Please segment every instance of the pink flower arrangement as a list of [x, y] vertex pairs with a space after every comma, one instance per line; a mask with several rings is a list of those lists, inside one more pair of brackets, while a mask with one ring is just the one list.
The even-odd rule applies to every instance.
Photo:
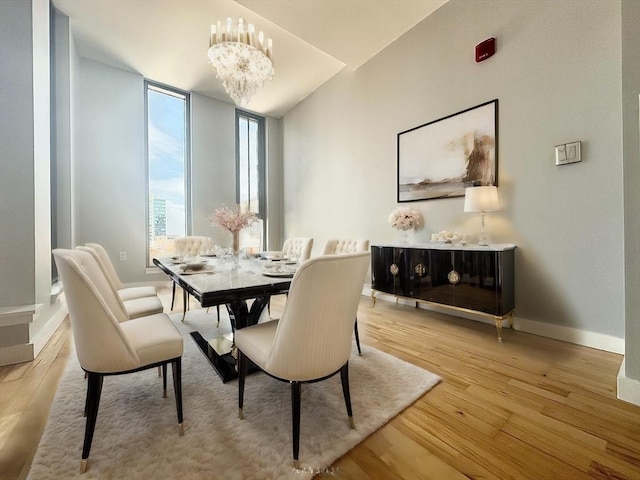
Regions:
[[407, 207], [398, 207], [389, 214], [388, 221], [392, 227], [402, 231], [406, 231], [412, 229], [418, 229], [421, 221], [421, 215], [417, 210]]
[[247, 211], [242, 211], [239, 205], [234, 211], [225, 206], [224, 207], [215, 210], [210, 218], [210, 223], [221, 227], [227, 230], [235, 236], [238, 233], [244, 228], [250, 225], [256, 221], [256, 217], [254, 213]]

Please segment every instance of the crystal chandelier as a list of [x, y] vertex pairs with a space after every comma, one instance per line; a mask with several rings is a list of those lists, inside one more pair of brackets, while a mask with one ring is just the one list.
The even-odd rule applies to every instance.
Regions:
[[243, 19], [239, 19], [238, 26], [232, 26], [232, 20], [228, 17], [225, 29], [221, 28], [221, 22], [211, 26], [210, 46], [208, 50], [208, 56], [212, 65], [216, 67], [218, 78], [222, 79], [224, 88], [237, 105], [246, 105], [262, 86], [266, 80], [270, 80], [274, 73], [273, 65], [271, 60], [272, 50], [272, 40], [268, 39], [265, 44], [263, 31], [256, 35], [253, 24], [244, 25]]

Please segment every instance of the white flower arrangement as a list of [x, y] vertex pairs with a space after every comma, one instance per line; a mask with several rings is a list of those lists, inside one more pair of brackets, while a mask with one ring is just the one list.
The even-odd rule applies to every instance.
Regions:
[[452, 231], [441, 230], [441, 232], [435, 233], [431, 235], [431, 242], [438, 243], [451, 243], [455, 244], [463, 240], [463, 235]]
[[421, 220], [421, 215], [417, 210], [407, 207], [398, 207], [389, 214], [388, 221], [393, 228], [404, 231], [418, 228]]

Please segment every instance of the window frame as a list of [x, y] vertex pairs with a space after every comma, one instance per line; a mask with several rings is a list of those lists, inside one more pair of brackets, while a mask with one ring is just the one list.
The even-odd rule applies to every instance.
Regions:
[[236, 204], [240, 204], [240, 186], [241, 182], [240, 167], [240, 119], [243, 117], [256, 121], [258, 125], [258, 147], [257, 151], [258, 155], [258, 218], [263, 220], [262, 237], [266, 243], [267, 225], [267, 204], [266, 200], [267, 196], [266, 171], [266, 136], [265, 117], [246, 111], [239, 109], [235, 109], [235, 149], [236, 163], [235, 167], [236, 177]]
[[191, 191], [192, 187], [191, 182], [191, 97], [190, 92], [145, 78], [144, 81], [144, 135], [145, 169], [145, 260], [147, 268], [155, 268], [151, 261], [150, 252], [150, 231], [154, 226], [151, 224], [149, 170], [150, 165], [149, 158], [149, 113], [148, 94], [150, 89], [162, 93], [183, 99], [185, 104], [184, 115], [185, 128], [184, 137], [184, 174], [185, 208], [185, 235], [191, 235], [192, 229], [192, 196]]

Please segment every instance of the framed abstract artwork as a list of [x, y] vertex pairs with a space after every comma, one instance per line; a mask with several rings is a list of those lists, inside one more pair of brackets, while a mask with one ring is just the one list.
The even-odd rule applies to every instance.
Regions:
[[498, 99], [487, 102], [399, 133], [397, 137], [397, 202], [405, 202], [464, 196], [466, 186], [478, 186], [497, 185], [498, 119]]

